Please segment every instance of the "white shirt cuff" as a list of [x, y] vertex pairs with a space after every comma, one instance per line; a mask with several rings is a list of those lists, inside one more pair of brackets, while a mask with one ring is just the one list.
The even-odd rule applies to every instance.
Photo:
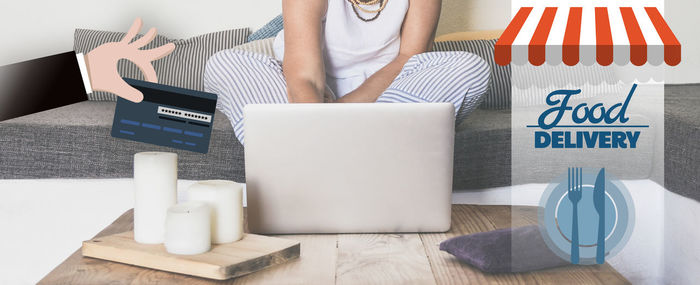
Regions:
[[89, 94], [93, 92], [90, 82], [89, 74], [87, 68], [85, 60], [85, 57], [83, 53], [77, 53], [76, 55], [81, 75], [85, 90], [86, 90], [86, 94]]

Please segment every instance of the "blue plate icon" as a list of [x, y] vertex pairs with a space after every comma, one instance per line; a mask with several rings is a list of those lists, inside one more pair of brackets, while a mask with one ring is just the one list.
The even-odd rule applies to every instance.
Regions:
[[[571, 253], [571, 239], [573, 223], [573, 206], [567, 196], [568, 192], [567, 172], [548, 185], [540, 201], [540, 208], [538, 214], [543, 237], [546, 243], [553, 252], [564, 259], [569, 260]], [[630, 196], [623, 184], [611, 177], [611, 175], [606, 175], [605, 188], [605, 248], [606, 258], [616, 254], [628, 240], [632, 232], [634, 224], [634, 207]], [[582, 197], [578, 204], [579, 264], [596, 264], [596, 256], [599, 218], [593, 202], [594, 185], [599, 169], [583, 169]]]

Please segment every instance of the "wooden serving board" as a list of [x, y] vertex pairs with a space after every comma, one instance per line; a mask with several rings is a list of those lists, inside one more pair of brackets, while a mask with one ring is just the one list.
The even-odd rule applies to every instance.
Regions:
[[82, 251], [83, 256], [96, 258], [149, 268], [218, 280], [224, 280], [254, 272], [275, 265], [284, 263], [300, 256], [300, 242], [291, 240], [252, 234], [244, 234], [243, 239], [233, 243], [213, 245], [210, 251], [197, 255], [178, 255], [167, 253], [163, 244], [156, 245], [142, 244], [135, 242], [133, 236], [133, 231], [130, 231], [97, 238], [83, 242]]

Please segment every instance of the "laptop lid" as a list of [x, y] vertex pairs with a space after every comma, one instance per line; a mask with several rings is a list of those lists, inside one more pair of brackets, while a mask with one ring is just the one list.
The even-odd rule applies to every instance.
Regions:
[[422, 104], [302, 104], [250, 105], [245, 108], [245, 155], [249, 229], [255, 233], [344, 233], [367, 232], [439, 232], [449, 230], [453, 166], [454, 122], [454, 110], [451, 104], [426, 103]]

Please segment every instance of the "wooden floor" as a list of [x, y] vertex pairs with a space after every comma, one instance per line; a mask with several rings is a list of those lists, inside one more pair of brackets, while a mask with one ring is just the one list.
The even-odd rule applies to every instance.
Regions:
[[[215, 283], [236, 284], [470, 284], [630, 284], [627, 280], [608, 265], [572, 266], [519, 274], [486, 274], [468, 265], [461, 263], [449, 254], [440, 251], [438, 246], [441, 241], [455, 236], [503, 228], [537, 224], [537, 209], [533, 207], [454, 205], [452, 212], [452, 229], [446, 233], [422, 234], [361, 234], [285, 235], [280, 237], [298, 240], [301, 244], [301, 256], [298, 260], [235, 279], [221, 282], [142, 268], [84, 257], [77, 251], [40, 281], [40, 284], [205, 284]], [[101, 232], [96, 237], [132, 230], [134, 211], [130, 210], [117, 219], [114, 223]]]

